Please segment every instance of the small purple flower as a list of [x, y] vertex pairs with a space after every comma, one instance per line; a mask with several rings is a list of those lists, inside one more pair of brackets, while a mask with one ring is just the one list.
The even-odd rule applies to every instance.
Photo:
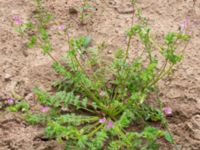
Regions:
[[44, 106], [41, 108], [41, 112], [45, 113], [49, 111], [50, 108], [48, 106]]
[[23, 23], [23, 22], [22, 18], [18, 16], [14, 16], [13, 19], [16, 25], [22, 25]]
[[99, 119], [99, 123], [103, 124], [104, 123], [106, 122], [106, 118], [105, 117], [101, 119]]
[[8, 104], [10, 105], [14, 104], [14, 99], [12, 98], [8, 98], [7, 101]]
[[187, 34], [190, 36], [194, 35], [193, 34], [193, 31], [191, 31]]
[[61, 25], [59, 26], [58, 27], [59, 30], [64, 30], [65, 28], [65, 26], [63, 25]]
[[108, 121], [107, 126], [108, 129], [113, 128], [113, 122], [112, 121]]
[[185, 28], [185, 23], [182, 23], [180, 26], [181, 33], [182, 32], [184, 32], [186, 27]]
[[163, 111], [166, 116], [171, 116], [172, 114], [172, 109], [169, 107], [165, 107], [164, 106]]
[[65, 29], [65, 25], [62, 25], [58, 26], [53, 26], [52, 25], [51, 30], [55, 30], [53, 31], [58, 30], [64, 30]]
[[187, 17], [185, 21], [180, 25], [181, 29], [182, 32], [186, 32], [187, 28], [188, 30], [189, 23], [190, 21], [188, 17]]

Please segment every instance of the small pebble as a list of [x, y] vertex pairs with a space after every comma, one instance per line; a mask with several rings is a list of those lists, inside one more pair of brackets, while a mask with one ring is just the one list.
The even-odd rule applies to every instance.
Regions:
[[106, 53], [111, 54], [112, 54], [112, 51], [110, 50]]
[[6, 73], [4, 77], [5, 81], [9, 81], [12, 76], [13, 75], [7, 74]]

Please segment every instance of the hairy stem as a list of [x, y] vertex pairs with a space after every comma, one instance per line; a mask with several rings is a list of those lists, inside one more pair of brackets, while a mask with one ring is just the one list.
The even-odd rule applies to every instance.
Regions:
[[88, 135], [89, 138], [93, 137], [94, 134], [101, 129], [104, 125], [105, 124], [102, 124], [100, 125], [94, 130], [89, 134]]
[[126, 50], [125, 59], [125, 63], [126, 61], [126, 60], [128, 57], [130, 47], [131, 43], [132, 36], [129, 36]]

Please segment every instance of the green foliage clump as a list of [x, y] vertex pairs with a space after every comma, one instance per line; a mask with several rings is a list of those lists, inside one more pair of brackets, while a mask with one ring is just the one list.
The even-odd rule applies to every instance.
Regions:
[[[76, 38], [68, 37], [68, 41], [69, 49], [65, 57], [63, 58], [64, 62], [60, 62], [56, 60], [50, 55], [51, 45], [47, 31], [45, 27], [51, 17], [43, 17], [44, 13], [39, 0], [38, 3], [38, 9], [39, 13], [36, 17], [40, 23], [36, 28], [39, 34], [31, 37], [28, 47], [31, 48], [37, 43], [42, 49], [44, 53], [49, 55], [54, 60], [53, 67], [56, 72], [64, 77], [55, 83], [56, 93], [49, 93], [37, 88], [33, 91], [41, 104], [50, 108], [47, 113], [27, 113], [26, 120], [32, 124], [42, 124], [46, 127], [45, 132], [46, 137], [51, 138], [55, 138], [60, 142], [66, 142], [66, 149], [83, 149], [99, 150], [105, 148], [111, 150], [129, 149], [154, 150], [159, 148], [157, 141], [160, 138], [164, 138], [173, 144], [173, 139], [170, 133], [161, 129], [151, 126], [151, 122], [165, 122], [164, 115], [160, 109], [150, 106], [148, 100], [152, 94], [155, 94], [157, 82], [171, 73], [175, 65], [180, 62], [183, 56], [178, 50], [180, 43], [189, 41], [191, 37], [181, 32], [171, 32], [166, 35], [162, 46], [158, 45], [153, 39], [151, 35], [151, 30], [147, 24], [147, 20], [138, 13], [139, 23], [131, 26], [127, 33], [128, 42], [125, 49], [119, 48], [110, 63], [105, 66], [98, 52], [98, 48], [92, 46], [92, 41], [91, 37], [84, 36]], [[131, 42], [133, 38], [137, 38], [144, 46], [144, 51], [143, 55], [130, 60], [129, 54], [131, 47]], [[152, 53], [156, 50], [163, 56], [164, 60], [162, 67], [158, 67], [158, 63], [163, 63]], [[140, 128], [135, 130], [134, 126], [140, 124]], [[142, 56], [147, 56], [148, 59], [144, 60]]]
[[89, 2], [88, 0], [83, 0], [80, 9], [79, 7], [80, 18], [79, 16], [80, 20], [80, 22], [83, 26], [85, 24], [85, 20], [92, 15], [88, 13], [89, 10], [93, 10], [94, 8]]
[[27, 112], [28, 111], [30, 107], [28, 103], [26, 101], [22, 101], [17, 103], [14, 105], [10, 105], [12, 106], [7, 107], [7, 110], [13, 112], [19, 112], [17, 111]]

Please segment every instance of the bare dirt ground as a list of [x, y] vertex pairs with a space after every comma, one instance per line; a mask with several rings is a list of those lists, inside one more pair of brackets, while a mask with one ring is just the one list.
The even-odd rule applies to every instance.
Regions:
[[[173, 77], [162, 82], [160, 85], [162, 99], [166, 105], [172, 107], [174, 116], [169, 119], [169, 126], [174, 135], [179, 148], [183, 150], [200, 150], [200, 1], [197, 0], [195, 5], [193, 0], [140, 0], [137, 5], [143, 12], [144, 16], [149, 17], [149, 22], [154, 30], [153, 32], [157, 37], [161, 37], [165, 33], [169, 31], [176, 31], [181, 23], [187, 18], [190, 20], [191, 31], [195, 34], [186, 51], [184, 60], [175, 73]], [[42, 87], [48, 90], [51, 88], [51, 81], [56, 80], [56, 75], [51, 68], [51, 61], [48, 57], [43, 55], [39, 49], [26, 49], [24, 40], [14, 31], [13, 24], [13, 16], [19, 15], [25, 20], [31, 17], [34, 10], [33, 2], [29, 0], [0, 0], [0, 97], [4, 98], [9, 97], [13, 91], [23, 96], [34, 106], [33, 95], [31, 91], [33, 87], [38, 86]], [[108, 46], [108, 54], [105, 59], [109, 58], [109, 54], [118, 47], [123, 47], [126, 42], [125, 33], [126, 29], [130, 26], [132, 18], [132, 9], [129, 0], [96, 0], [91, 3], [97, 9], [91, 13], [94, 15], [87, 21], [87, 25], [83, 26], [79, 26], [76, 22], [77, 16], [69, 13], [69, 8], [75, 7], [80, 5], [80, 0], [45, 0], [46, 5], [55, 15], [56, 24], [63, 24], [67, 26], [70, 24], [72, 26], [70, 31], [72, 35], [90, 35], [93, 39], [93, 43], [100, 43], [105, 41]], [[30, 126], [20, 119], [20, 115], [16, 113], [7, 113], [0, 111], [0, 150], [56, 150], [63, 149], [62, 145], [58, 145], [55, 141], [44, 141], [38, 138], [42, 133], [42, 128], [35, 126]], [[53, 39], [55, 51], [53, 54], [56, 58], [65, 51], [67, 47], [65, 39], [58, 37]]]

